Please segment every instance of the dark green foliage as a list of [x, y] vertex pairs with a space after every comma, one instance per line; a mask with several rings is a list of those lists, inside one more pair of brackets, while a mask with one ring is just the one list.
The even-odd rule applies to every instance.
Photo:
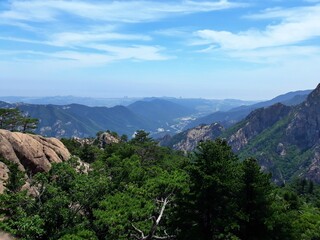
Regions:
[[[0, 195], [0, 215], [8, 217], [9, 219], [0, 221], [0, 229], [10, 232], [18, 237], [23, 240], [36, 239], [42, 239], [44, 232], [43, 225], [44, 221], [36, 212], [34, 203], [34, 199], [26, 194], [26, 192], [19, 192], [17, 193]], [[31, 214], [34, 210], [35, 214]]]
[[88, 144], [84, 144], [81, 149], [78, 155], [80, 158], [82, 160], [88, 163], [91, 163], [95, 161], [95, 159], [97, 159], [99, 155], [100, 154], [102, 153], [100, 149], [96, 146]]
[[270, 175], [262, 173], [258, 164], [255, 159], [250, 158], [243, 161], [242, 166], [243, 171], [242, 180], [242, 185], [241, 192], [240, 196], [242, 196], [241, 208], [243, 214], [241, 224], [241, 239], [272, 239], [272, 236], [265, 223], [272, 212], [271, 206], [272, 202], [271, 196], [272, 186], [270, 180]]
[[149, 138], [149, 133], [146, 132], [142, 130], [138, 130], [135, 134], [134, 137], [131, 141], [131, 143], [137, 144], [141, 144], [153, 142], [153, 140], [150, 136]]
[[94, 162], [103, 152], [96, 144], [85, 143], [87, 142], [80, 143], [77, 139], [68, 139], [62, 138], [61, 140], [68, 149], [72, 155], [74, 155], [80, 157], [81, 160], [85, 162], [90, 163]]
[[19, 109], [16, 108], [12, 109], [0, 109], [0, 129], [4, 129], [12, 131], [20, 131], [25, 133], [34, 131], [37, 127], [39, 120], [37, 119], [26, 116], [19, 110]]
[[72, 139], [63, 138], [59, 140], [61, 140], [61, 141], [67, 148], [72, 155], [76, 155], [79, 156], [80, 149], [81, 147], [81, 143], [75, 139], [72, 138]]
[[[54, 164], [48, 173], [38, 173], [29, 180], [37, 190], [34, 196], [19, 191], [24, 176], [18, 171], [16, 166], [6, 162], [13, 174], [7, 185], [8, 191], [0, 196], [0, 228], [13, 234], [20, 239], [31, 240], [35, 239], [42, 240], [111, 240], [142, 239], [141, 231], [151, 240], [159, 238], [192, 240], [235, 239], [251, 240], [318, 239], [320, 223], [319, 202], [319, 186], [307, 180], [298, 180], [281, 188], [271, 184], [270, 175], [262, 172], [254, 159], [249, 158], [241, 162], [224, 140], [203, 142], [191, 156], [186, 157], [177, 152], [159, 146], [143, 131], [138, 131], [136, 137], [130, 141], [107, 145], [102, 149], [90, 144], [81, 144], [75, 140], [62, 140], [74, 155], [80, 156], [90, 164], [90, 170], [85, 173], [79, 166], [78, 158], [72, 158], [69, 162]], [[159, 222], [154, 221], [159, 217]]]
[[17, 109], [0, 109], [0, 127], [1, 129], [14, 130], [19, 124], [20, 119], [21, 115], [19, 110]]
[[191, 189], [192, 199], [194, 203], [193, 207], [195, 212], [198, 212], [197, 215], [196, 223], [199, 229], [197, 234], [200, 239], [208, 239], [212, 238], [223, 239], [228, 238], [234, 235], [238, 227], [236, 219], [238, 209], [237, 204], [236, 197], [240, 188], [239, 173], [239, 165], [237, 157], [232, 153], [231, 149], [224, 140], [217, 139], [219, 140], [201, 143], [195, 153], [194, 163], [190, 166], [190, 173], [192, 185]]
[[2, 162], [8, 167], [9, 171], [9, 178], [6, 183], [6, 190], [10, 192], [17, 192], [20, 190], [24, 183], [24, 173], [19, 170], [18, 165], [18, 164], [12, 162], [5, 159], [0, 156], [0, 162]]

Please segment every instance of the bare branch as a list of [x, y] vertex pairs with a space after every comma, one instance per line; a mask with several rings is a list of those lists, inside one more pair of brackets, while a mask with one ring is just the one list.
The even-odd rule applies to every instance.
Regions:
[[168, 198], [165, 198], [163, 202], [163, 204], [161, 208], [160, 213], [156, 221], [156, 225], [159, 225], [160, 222], [162, 217], [167, 204], [169, 203]]
[[136, 232], [137, 231], [139, 234], [140, 232], [141, 238], [137, 238], [140, 239], [143, 238], [141, 239], [145, 238], [145, 236], [142, 230], [141, 230], [134, 226], [136, 225], [132, 224], [132, 226]]
[[132, 226], [136, 232], [138, 232], [141, 236], [140, 238], [136, 235], [133, 234], [132, 236], [139, 240], [152, 240], [152, 239], [156, 240], [171, 239], [175, 238], [175, 236], [171, 236], [166, 233], [164, 230], [165, 236], [162, 237], [158, 236], [155, 235], [155, 234], [158, 227], [162, 218], [166, 207], [170, 202], [169, 198], [170, 198], [172, 194], [170, 194], [165, 198], [161, 198], [161, 200], [157, 199], [156, 198], [156, 202], [161, 204], [162, 205], [158, 216], [157, 218], [154, 216], [151, 217], [153, 223], [149, 232], [147, 235], [144, 235], [143, 231], [139, 229], [132, 224]]
[[170, 235], [162, 237], [157, 236], [153, 236], [153, 239], [157, 240], [161, 240], [174, 239], [176, 236], [173, 235], [169, 236]]

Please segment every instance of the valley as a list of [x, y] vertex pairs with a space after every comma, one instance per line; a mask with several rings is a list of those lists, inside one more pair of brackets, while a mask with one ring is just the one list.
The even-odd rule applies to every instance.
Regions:
[[[97, 132], [109, 130], [114, 131], [121, 135], [126, 134], [130, 139], [137, 129], [143, 129], [148, 132], [150, 132], [153, 137], [158, 138], [168, 134], [172, 135], [181, 131], [197, 118], [218, 110], [224, 110], [252, 103], [251, 101], [231, 100], [184, 99], [168, 98], [144, 98], [146, 99], [136, 101], [126, 106], [117, 105], [110, 107], [101, 106], [99, 107], [91, 107], [75, 103], [67, 105], [46, 104], [14, 103], [0, 102], [0, 108], [18, 108], [28, 116], [39, 119], [39, 124], [36, 133], [46, 136], [55, 137], [94, 137]], [[71, 97], [67, 97], [64, 101], [68, 101]]]

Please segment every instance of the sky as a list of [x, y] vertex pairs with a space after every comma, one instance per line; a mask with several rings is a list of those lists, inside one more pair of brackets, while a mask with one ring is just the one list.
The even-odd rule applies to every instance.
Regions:
[[320, 0], [178, 0], [141, 1], [135, 0], [118, 1], [100, 0], [0, 0], [0, 96], [61, 96], [68, 95], [92, 97], [137, 97], [166, 96], [192, 98], [202, 97], [216, 99], [233, 98], [249, 100], [268, 99], [280, 94], [291, 91], [315, 88], [320, 80]]

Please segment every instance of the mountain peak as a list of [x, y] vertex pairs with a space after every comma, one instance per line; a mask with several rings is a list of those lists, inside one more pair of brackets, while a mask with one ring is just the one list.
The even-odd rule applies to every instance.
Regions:
[[316, 88], [316, 89], [312, 91], [309, 95], [307, 99], [307, 103], [311, 105], [320, 104], [320, 83], [319, 83]]

